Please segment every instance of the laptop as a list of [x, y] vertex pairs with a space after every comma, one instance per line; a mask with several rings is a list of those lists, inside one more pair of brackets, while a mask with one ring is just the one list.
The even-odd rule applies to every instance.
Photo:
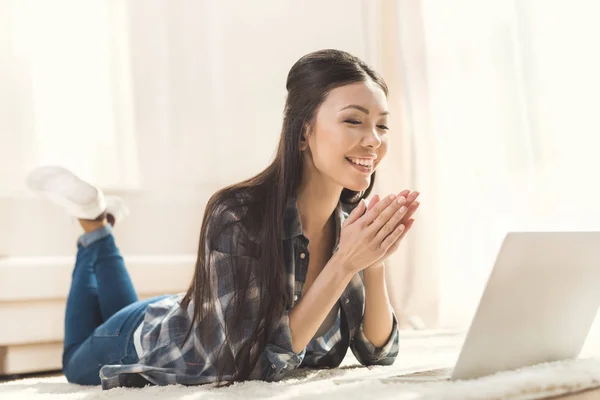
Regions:
[[596, 315], [600, 304], [600, 232], [511, 232], [505, 237], [456, 363], [453, 369], [423, 371], [411, 374], [386, 378], [382, 381], [395, 382], [401, 381], [456, 380], [474, 379], [502, 371], [512, 370], [541, 363], [578, 358]]

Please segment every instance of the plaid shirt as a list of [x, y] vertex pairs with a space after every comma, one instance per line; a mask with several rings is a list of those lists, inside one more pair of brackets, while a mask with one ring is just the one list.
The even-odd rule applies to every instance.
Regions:
[[[137, 364], [128, 365], [107, 365], [101, 368], [100, 375], [103, 388], [108, 389], [120, 386], [142, 386], [149, 383], [160, 385], [172, 384], [195, 385], [215, 382], [217, 375], [218, 354], [223, 344], [229, 347], [231, 355], [248, 336], [256, 319], [258, 306], [258, 301], [247, 301], [245, 314], [253, 317], [246, 319], [249, 329], [241, 329], [235, 338], [236, 343], [224, 343], [224, 336], [221, 332], [213, 336], [216, 343], [199, 343], [198, 336], [193, 335], [181, 345], [192, 321], [194, 306], [192, 302], [186, 310], [180, 306], [183, 294], [169, 297], [148, 306], [142, 328], [141, 341], [143, 352]], [[362, 365], [389, 365], [394, 362], [398, 352], [398, 333], [396, 315], [393, 316], [393, 328], [388, 342], [378, 349], [364, 336], [362, 324], [364, 305], [364, 284], [361, 272], [353, 277], [339, 299], [339, 310], [334, 324], [322, 336], [313, 338], [306, 348], [298, 354], [293, 351], [288, 316], [291, 306], [281, 317], [276, 328], [251, 375], [251, 379], [278, 381], [291, 371], [299, 367], [332, 368], [339, 366], [349, 347]], [[291, 199], [287, 205], [284, 218], [283, 243], [285, 266], [288, 278], [288, 288], [295, 304], [300, 300], [309, 265], [308, 239], [303, 234], [295, 199]], [[211, 249], [209, 261], [211, 265], [218, 294], [215, 316], [222, 327], [227, 325], [227, 308], [232, 297], [234, 274], [226, 260], [237, 256], [237, 264], [245, 268], [257, 268], [256, 259], [240, 254], [233, 254], [233, 244], [240, 240], [240, 224], [233, 224], [238, 227], [219, 239], [217, 249]], [[215, 225], [240, 220], [240, 216], [231, 211], [214, 214], [219, 216], [212, 221]], [[336, 210], [336, 250], [339, 239], [342, 224], [347, 215], [339, 204]], [[255, 286], [249, 291], [257, 300], [261, 294]]]

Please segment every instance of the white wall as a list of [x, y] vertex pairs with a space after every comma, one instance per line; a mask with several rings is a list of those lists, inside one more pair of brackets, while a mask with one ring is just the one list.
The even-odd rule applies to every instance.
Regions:
[[[104, 12], [90, 13], [76, 0], [56, 0], [51, 3], [52, 18], [37, 18], [40, 3], [33, 0], [0, 0], [0, 66], [0, 81], [12, 90], [0, 92], [0, 257], [73, 255], [79, 229], [60, 210], [29, 195], [21, 184], [26, 171], [42, 161], [69, 165], [87, 178], [100, 182], [109, 191], [119, 193], [129, 201], [133, 214], [117, 230], [121, 250], [126, 254], [195, 254], [203, 207], [209, 195], [221, 186], [260, 171], [273, 155], [281, 124], [287, 71], [300, 56], [315, 49], [335, 47], [367, 58], [364, 0], [299, 1], [169, 1], [165, 0], [89, 1]], [[103, 30], [97, 42], [110, 53], [86, 50], [87, 57], [99, 57], [98, 79], [110, 79], [109, 102], [96, 110], [98, 86], [90, 85], [89, 97], [75, 87], [94, 77], [76, 78], [73, 65], [84, 67], [75, 50], [83, 35], [92, 35], [91, 28]], [[64, 58], [51, 60], [57, 74], [28, 75], [27, 63], [36, 62], [34, 70], [43, 71], [43, 62], [54, 54]], [[39, 22], [35, 31], [27, 31], [27, 41], [13, 34], [24, 20]], [[72, 108], [86, 110], [86, 119], [73, 115], [74, 124], [69, 118]], [[63, 119], [49, 121], [50, 109], [62, 113]], [[60, 24], [62, 41], [49, 40]], [[66, 90], [60, 91], [56, 82], [39, 81], [43, 77], [59, 80]], [[106, 124], [106, 104], [111, 107], [111, 124]], [[39, 143], [45, 144], [40, 156]]]

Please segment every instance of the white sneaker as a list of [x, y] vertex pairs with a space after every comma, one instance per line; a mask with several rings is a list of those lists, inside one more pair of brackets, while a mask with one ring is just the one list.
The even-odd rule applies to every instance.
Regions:
[[[129, 210], [124, 201], [121, 197], [109, 195], [105, 195], [106, 207], [106, 212], [108, 215], [109, 222], [114, 225], [118, 222], [123, 220], [129, 214]], [[109, 220], [112, 214], [113, 221]]]
[[89, 183], [82, 180], [70, 171], [62, 167], [56, 166], [44, 166], [35, 169], [30, 173], [26, 179], [26, 184], [31, 190], [48, 199], [52, 202], [65, 208], [68, 214], [76, 218], [94, 220], [107, 210], [107, 205], [102, 191]]

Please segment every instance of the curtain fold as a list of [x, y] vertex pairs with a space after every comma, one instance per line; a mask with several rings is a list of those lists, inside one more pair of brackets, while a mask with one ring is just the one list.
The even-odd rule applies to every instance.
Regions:
[[122, 21], [126, 16], [125, 4], [120, 2], [95, 0], [84, 2], [69, 0], [46, 2], [31, 0], [2, 0], [1, 4], [2, 32], [0, 43], [3, 89], [0, 93], [0, 125], [2, 129], [2, 164], [7, 178], [0, 181], [0, 191], [5, 195], [20, 195], [24, 193], [23, 178], [30, 169], [39, 164], [61, 164], [74, 169], [81, 175], [109, 188], [135, 187], [137, 183], [137, 172], [134, 129], [129, 118], [131, 114], [130, 71], [126, 68], [129, 56], [126, 46], [127, 37], [123, 35]]
[[[600, 127], [594, 111], [600, 104], [600, 78], [596, 72], [600, 59], [600, 49], [592, 43], [600, 34], [600, 28], [592, 20], [598, 8], [595, 3], [581, 0], [570, 3], [541, 1], [459, 0], [450, 3], [431, 0], [389, 2], [383, 0], [377, 3], [394, 22], [381, 25], [382, 35], [391, 49], [382, 53], [384, 70], [394, 82], [392, 92], [399, 90], [403, 110], [400, 145], [410, 149], [408, 153], [393, 157], [398, 164], [381, 172], [382, 188], [390, 192], [399, 182], [422, 191], [422, 203], [415, 230], [401, 255], [391, 261], [393, 274], [412, 270], [410, 276], [394, 276], [391, 284], [400, 313], [420, 315], [428, 325], [465, 328], [470, 321], [502, 240], [507, 231], [519, 229], [599, 229], [600, 225], [596, 204], [600, 198], [593, 172], [600, 167], [597, 155]], [[576, 193], [573, 204], [568, 193]]]
[[[3, 162], [12, 171], [0, 183], [2, 193], [24, 194], [23, 179], [27, 171], [39, 164], [56, 163], [69, 167], [108, 190], [153, 192], [158, 195], [170, 195], [167, 188], [189, 191], [222, 186], [247, 177], [249, 171], [257, 172], [269, 163], [277, 144], [285, 95], [285, 77], [291, 66], [300, 56], [320, 48], [341, 48], [363, 57], [366, 50], [361, 0], [321, 2], [316, 0], [301, 3], [264, 0], [251, 3], [230, 1], [102, 0], [78, 1], [2, 0], [0, 49], [4, 71], [1, 78], [7, 89], [0, 92], [0, 121]], [[306, 23], [309, 19], [314, 25], [309, 30]]]
[[[426, 149], [430, 148], [428, 108], [426, 95], [428, 82], [422, 42], [424, 38], [419, 2], [387, 0], [370, 1], [364, 0], [367, 31], [367, 60], [382, 74], [390, 89], [388, 101], [391, 115], [390, 145], [388, 154], [378, 170], [375, 192], [383, 194], [396, 193], [406, 188], [422, 191], [421, 209], [416, 216], [417, 222], [396, 253], [386, 261], [386, 270], [389, 296], [402, 328], [419, 328], [436, 325], [437, 319], [438, 295], [438, 275], [434, 252], [428, 251], [426, 242], [420, 239], [432, 235], [434, 215], [431, 200], [435, 198], [435, 188], [429, 176], [432, 171]], [[400, 20], [400, 9], [409, 16]], [[419, 97], [410, 95], [413, 91], [419, 93]], [[410, 60], [406, 62], [407, 53]]]

